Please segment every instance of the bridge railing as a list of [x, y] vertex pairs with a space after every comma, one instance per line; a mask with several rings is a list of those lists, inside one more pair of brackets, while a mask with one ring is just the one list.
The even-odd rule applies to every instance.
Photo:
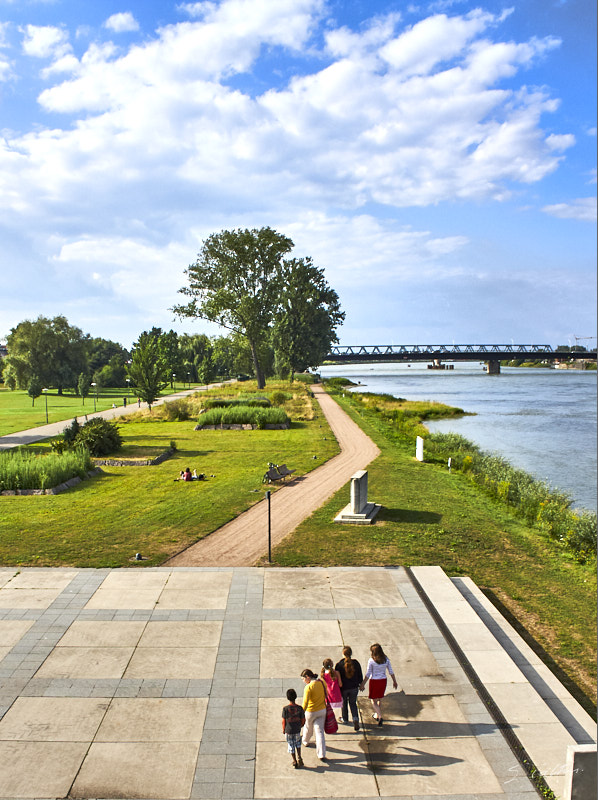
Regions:
[[410, 355], [428, 355], [437, 357], [442, 356], [473, 354], [489, 357], [493, 354], [537, 354], [556, 353], [549, 344], [464, 344], [440, 345], [418, 345], [346, 346], [336, 345], [331, 348], [330, 356], [385, 356], [394, 355], [404, 357]]

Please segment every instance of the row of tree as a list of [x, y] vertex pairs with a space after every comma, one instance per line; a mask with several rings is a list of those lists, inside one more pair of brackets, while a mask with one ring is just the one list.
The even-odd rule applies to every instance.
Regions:
[[64, 316], [22, 321], [7, 336], [8, 357], [0, 362], [4, 383], [12, 389], [26, 389], [34, 400], [46, 386], [56, 388], [59, 394], [69, 389], [85, 398], [94, 383], [96, 388], [124, 387], [128, 381], [140, 397], [151, 404], [162, 389], [176, 381], [208, 383], [217, 377], [227, 377], [254, 372], [260, 388], [264, 387], [266, 376], [275, 374], [292, 380], [295, 372], [318, 366], [337, 338], [335, 331], [344, 319], [336, 292], [326, 283], [323, 270], [316, 268], [310, 258], [285, 258], [294, 246], [289, 238], [268, 228], [248, 230], [223, 231], [206, 238], [196, 262], [187, 269], [189, 284], [179, 291], [191, 298], [189, 303], [175, 307], [173, 311], [181, 318], [204, 318], [230, 331], [229, 335], [209, 338], [206, 334], [182, 335], [156, 327], [142, 333], [130, 352], [120, 344], [100, 337], [93, 338], [68, 322]]

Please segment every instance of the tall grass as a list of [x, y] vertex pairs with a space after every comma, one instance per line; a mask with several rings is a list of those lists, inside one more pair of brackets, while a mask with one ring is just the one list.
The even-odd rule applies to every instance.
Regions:
[[73, 477], [78, 476], [84, 478], [93, 465], [88, 451], [84, 448], [60, 453], [50, 453], [41, 455], [22, 449], [11, 450], [0, 453], [0, 490], [47, 489], [58, 485]]
[[263, 408], [259, 407], [238, 405], [230, 407], [210, 409], [200, 416], [199, 421], [200, 425], [257, 424], [261, 429], [267, 424], [285, 424], [289, 421], [285, 411], [281, 408]]
[[227, 398], [209, 398], [204, 401], [203, 405], [204, 409], [238, 407], [256, 407], [269, 408], [271, 404], [269, 398], [262, 396], [255, 396], [251, 397]]
[[487, 493], [512, 507], [519, 516], [523, 517], [529, 526], [537, 526], [562, 545], [571, 550], [580, 561], [595, 557], [597, 549], [597, 529], [596, 514], [587, 511], [577, 512], [571, 509], [572, 499], [564, 492], [553, 488], [524, 471], [513, 466], [502, 457], [481, 451], [477, 446], [461, 436], [453, 433], [433, 433], [427, 437], [426, 451], [429, 456], [444, 460], [450, 457], [452, 468], [462, 471]]

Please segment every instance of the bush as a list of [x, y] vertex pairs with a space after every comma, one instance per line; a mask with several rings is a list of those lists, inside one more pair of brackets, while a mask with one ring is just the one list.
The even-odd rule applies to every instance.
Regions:
[[313, 374], [307, 373], [296, 373], [293, 380], [308, 384], [319, 383], [321, 379], [320, 375], [317, 373]]
[[178, 421], [184, 421], [188, 420], [193, 416], [193, 412], [191, 404], [187, 398], [180, 398], [172, 401], [168, 401], [162, 404], [160, 416], [167, 421], [171, 422]]
[[85, 478], [87, 473], [93, 466], [88, 451], [82, 447], [67, 451], [62, 454], [52, 453], [40, 455], [24, 449], [11, 450], [0, 453], [0, 490], [47, 489], [58, 485], [73, 477]]
[[325, 385], [334, 389], [341, 389], [347, 386], [353, 386], [358, 385], [348, 379], [343, 377], [333, 377], [331, 378], [325, 378], [323, 382]]
[[85, 446], [91, 455], [97, 457], [108, 455], [118, 450], [122, 447], [122, 439], [116, 424], [100, 418], [96, 418], [89, 421], [82, 427], [75, 440], [75, 445]]
[[282, 391], [278, 390], [271, 393], [270, 398], [271, 403], [276, 406], [282, 406], [292, 397], [286, 393]]

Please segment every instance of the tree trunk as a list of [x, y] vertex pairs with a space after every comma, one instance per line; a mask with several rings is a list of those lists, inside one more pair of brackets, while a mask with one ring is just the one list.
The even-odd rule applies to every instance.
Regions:
[[260, 365], [256, 345], [251, 339], [249, 342], [251, 350], [254, 367], [257, 383], [257, 388], [262, 390], [265, 386], [265, 380], [264, 375], [262, 369]]

